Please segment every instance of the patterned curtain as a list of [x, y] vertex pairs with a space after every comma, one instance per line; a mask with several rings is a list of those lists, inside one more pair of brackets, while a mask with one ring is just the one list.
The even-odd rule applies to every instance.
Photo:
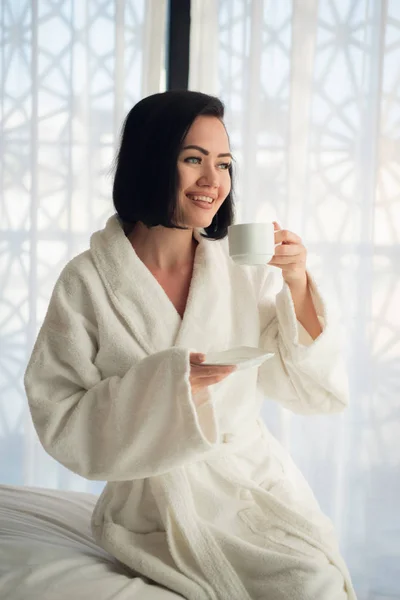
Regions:
[[400, 563], [400, 278], [400, 1], [392, 0], [192, 0], [190, 89], [216, 94], [226, 103], [226, 121], [238, 169], [238, 220], [244, 222], [278, 220], [282, 227], [298, 232], [309, 251], [309, 266], [342, 323], [341, 331], [351, 387], [351, 404], [341, 416], [297, 417], [266, 399], [263, 416], [273, 433], [286, 446], [312, 486], [324, 511], [333, 519], [361, 600], [400, 598], [398, 567]]
[[1, 54], [0, 95], [0, 439], [0, 479], [2, 483], [21, 484], [96, 492], [104, 485], [84, 480], [65, 469], [43, 452], [32, 425], [23, 387], [23, 374], [56, 279], [68, 260], [88, 247], [90, 234], [103, 227], [107, 217], [112, 214], [111, 185], [111, 168], [123, 120], [128, 110], [144, 96], [165, 90], [164, 50], [165, 46], [166, 0], [0, 0], [0, 50]]

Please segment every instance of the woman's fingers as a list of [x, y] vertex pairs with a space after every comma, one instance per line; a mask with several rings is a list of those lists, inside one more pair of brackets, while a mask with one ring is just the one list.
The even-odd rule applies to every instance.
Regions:
[[268, 263], [272, 265], [282, 266], [306, 264], [307, 252], [304, 246], [300, 244], [294, 243], [292, 244], [287, 244], [277, 245], [275, 248], [275, 252], [273, 257]]
[[221, 376], [227, 375], [236, 370], [236, 366], [204, 366], [192, 364], [192, 374], [200, 378], [216, 377]]
[[234, 365], [225, 366], [213, 365], [204, 365], [200, 364], [205, 361], [205, 355], [201, 353], [190, 353], [190, 374], [189, 379], [192, 391], [192, 393], [196, 393], [202, 389], [219, 382], [227, 377], [238, 368]]
[[190, 361], [192, 369], [201, 376], [212, 376], [226, 373], [230, 373], [232, 370], [236, 370], [236, 365], [204, 365], [200, 364], [205, 361], [205, 354], [201, 353], [190, 353]]
[[277, 245], [275, 248], [275, 255], [284, 256], [294, 256], [302, 253], [304, 249], [303, 245], [297, 244], [290, 244], [286, 245]]
[[284, 230], [280, 229], [281, 230], [275, 230], [275, 244], [285, 243], [286, 244], [290, 244], [292, 243], [297, 244], [301, 244], [302, 242], [301, 238], [296, 234], [288, 230]]
[[222, 381], [230, 375], [230, 373], [221, 374], [216, 376], [205, 377], [190, 376], [190, 382], [192, 390], [192, 393], [196, 393], [201, 390], [218, 383]]
[[301, 280], [305, 281], [307, 277], [306, 273], [307, 251], [300, 237], [291, 231], [281, 229], [279, 224], [274, 221], [274, 226], [275, 246], [274, 255], [268, 264], [281, 269], [284, 281], [289, 284], [292, 282]]
[[190, 362], [196, 364], [201, 364], [205, 359], [205, 354], [201, 353], [192, 353], [194, 352], [190, 353]]
[[283, 265], [287, 266], [291, 264], [298, 265], [305, 264], [306, 260], [301, 255], [297, 255], [296, 254], [297, 258], [293, 256], [283, 256], [285, 257], [278, 256], [274, 256], [269, 262], [270, 265]]

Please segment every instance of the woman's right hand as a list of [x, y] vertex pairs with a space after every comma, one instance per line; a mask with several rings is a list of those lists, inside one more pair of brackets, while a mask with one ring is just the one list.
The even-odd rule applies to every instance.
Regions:
[[190, 353], [190, 364], [191, 368], [189, 380], [191, 385], [192, 395], [209, 386], [220, 382], [237, 369], [237, 367], [233, 365], [226, 366], [208, 365], [202, 366], [201, 364], [205, 359], [205, 355], [201, 353]]

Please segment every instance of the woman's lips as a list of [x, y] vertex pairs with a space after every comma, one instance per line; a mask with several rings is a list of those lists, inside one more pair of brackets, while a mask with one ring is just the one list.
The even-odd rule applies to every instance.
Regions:
[[214, 198], [212, 201], [213, 202], [209, 202], [196, 199], [188, 195], [187, 194], [187, 198], [193, 202], [195, 204], [201, 208], [206, 210], [210, 210], [215, 202]]

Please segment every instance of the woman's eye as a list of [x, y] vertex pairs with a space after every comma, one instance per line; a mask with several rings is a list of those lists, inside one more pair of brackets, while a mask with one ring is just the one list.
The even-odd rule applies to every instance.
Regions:
[[[200, 157], [196, 157], [192, 156], [194, 157], [187, 157], [184, 162], [188, 162], [193, 160], [196, 161], [200, 161], [200, 164], [202, 159]], [[217, 166], [223, 167], [223, 170], [227, 170], [229, 168], [230, 164], [230, 162], [226, 163], [221, 163]]]

